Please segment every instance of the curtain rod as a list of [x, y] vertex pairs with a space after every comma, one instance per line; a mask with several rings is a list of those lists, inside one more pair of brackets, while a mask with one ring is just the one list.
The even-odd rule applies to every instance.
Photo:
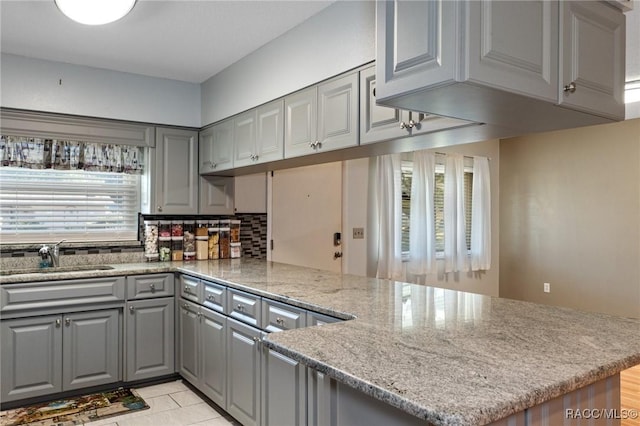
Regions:
[[[443, 156], [447, 156], [448, 154], [446, 153], [435, 151], [434, 154]], [[464, 159], [465, 158], [473, 159], [474, 156], [463, 155]], [[487, 160], [490, 161], [491, 161], [491, 157], [486, 157], [485, 158], [489, 159]], [[484, 157], [485, 156], [478, 156], [480, 157]]]

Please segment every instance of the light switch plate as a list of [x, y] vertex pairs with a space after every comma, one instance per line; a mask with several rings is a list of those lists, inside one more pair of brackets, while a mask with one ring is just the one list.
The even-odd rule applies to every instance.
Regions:
[[353, 228], [353, 239], [364, 239], [364, 228]]

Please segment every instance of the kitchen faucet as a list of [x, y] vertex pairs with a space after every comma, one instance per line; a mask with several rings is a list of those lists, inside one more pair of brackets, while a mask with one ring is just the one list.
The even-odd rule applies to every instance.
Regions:
[[39, 254], [44, 261], [50, 260], [49, 265], [55, 267], [59, 267], [59, 245], [67, 240], [64, 239], [53, 245], [53, 250], [48, 246], [43, 244], [39, 251]]

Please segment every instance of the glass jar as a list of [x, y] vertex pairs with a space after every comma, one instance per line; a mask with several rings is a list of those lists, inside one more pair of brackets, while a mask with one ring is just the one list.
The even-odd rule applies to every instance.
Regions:
[[208, 258], [214, 260], [219, 259], [219, 227], [210, 227], [208, 230]]
[[208, 237], [196, 236], [196, 242], [195, 240], [196, 250], [196, 260], [207, 260], [209, 256], [208, 245]]
[[170, 240], [171, 234], [171, 221], [167, 220], [162, 220], [160, 221], [159, 222], [159, 230], [158, 234], [160, 239], [165, 238], [169, 238]]
[[187, 261], [194, 260], [196, 256], [195, 237], [195, 221], [184, 221], [183, 228], [183, 241], [184, 239], [183, 248], [183, 260]]
[[174, 237], [182, 237], [183, 235], [183, 223], [180, 219], [180, 221], [172, 221], [171, 224], [171, 236]]
[[198, 220], [196, 223], [196, 227], [195, 236], [198, 237], [208, 237], [209, 220]]
[[219, 253], [220, 251], [219, 259], [225, 259], [230, 258], [230, 227], [220, 227], [219, 238]]
[[[171, 237], [158, 237], [160, 238], [159, 245], [159, 260], [162, 261], [170, 261], [171, 259], [171, 243], [172, 245]], [[164, 239], [161, 238], [166, 238]]]
[[146, 261], [157, 261], [159, 257], [158, 246], [158, 221], [144, 221], [144, 254]]
[[177, 237], [172, 237], [171, 246], [171, 260], [174, 261], [182, 261], [183, 259], [183, 237], [179, 236]]
[[241, 242], [233, 243], [234, 242], [230, 243], [230, 257], [233, 258], [240, 258], [241, 256]]
[[230, 242], [233, 243], [240, 243], [240, 229], [241, 221], [239, 220], [231, 220], [230, 223]]

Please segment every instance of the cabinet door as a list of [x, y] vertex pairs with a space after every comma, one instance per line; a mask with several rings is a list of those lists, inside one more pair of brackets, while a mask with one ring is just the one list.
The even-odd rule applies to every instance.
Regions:
[[234, 167], [239, 167], [253, 164], [256, 153], [256, 113], [255, 109], [250, 111], [236, 116], [234, 120], [234, 141], [233, 145], [234, 151]]
[[235, 199], [235, 190], [234, 186], [235, 182], [233, 177], [205, 176], [200, 176], [200, 189], [199, 214], [224, 215], [230, 215], [234, 213]]
[[[625, 66], [625, 15], [603, 2], [577, 1], [561, 2], [560, 10], [561, 40], [560, 48], [561, 76], [558, 98], [558, 103], [562, 106], [619, 120], [624, 118], [625, 113], [624, 96]], [[575, 84], [575, 92], [564, 91], [564, 87]]]
[[468, 32], [472, 35], [469, 39], [469, 81], [480, 81], [481, 84], [548, 101], [555, 102], [557, 96], [558, 36], [558, 3], [544, 0], [526, 1], [484, 1], [469, 1], [470, 20]]
[[259, 163], [279, 160], [283, 159], [284, 153], [284, 101], [281, 99], [257, 108], [256, 152], [255, 163]]
[[261, 358], [260, 343], [261, 331], [232, 319], [227, 318], [227, 412], [245, 426], [256, 426], [260, 424], [260, 400]]
[[422, 88], [441, 85], [455, 81], [455, 69], [457, 53], [456, 43], [459, 37], [457, 25], [446, 24], [455, 22], [456, 8], [463, 7], [462, 2], [454, 2], [445, 0], [423, 1], [398, 0], [376, 1], [376, 50], [377, 100], [391, 98]]
[[130, 381], [162, 376], [175, 373], [174, 354], [174, 297], [127, 302], [126, 313], [126, 380]]
[[155, 204], [152, 213], [175, 214], [197, 214], [198, 204], [198, 136], [196, 131], [157, 128], [156, 133], [156, 152]]
[[310, 154], [315, 152], [314, 145], [317, 140], [317, 88], [314, 87], [303, 91], [295, 93], [285, 98], [285, 136], [284, 157], [288, 158]]
[[226, 363], [227, 359], [226, 352], [226, 317], [222, 315], [205, 308], [201, 308], [200, 339], [201, 343], [201, 369], [200, 380], [198, 388], [215, 403], [222, 407], [225, 407], [226, 401], [226, 386], [227, 368]]
[[[409, 112], [404, 110], [378, 105], [376, 103], [375, 65], [360, 72], [360, 143], [364, 144], [399, 138], [409, 136], [411, 130], [405, 125], [409, 120]], [[401, 123], [405, 123], [404, 127]]]
[[117, 382], [121, 379], [121, 365], [120, 322], [118, 309], [74, 313], [64, 315], [63, 348], [63, 391]]
[[1, 374], [2, 374], [0, 399], [4, 402], [62, 392], [62, 339], [61, 316], [57, 315], [31, 318], [4, 320], [0, 322], [0, 334]]
[[179, 343], [179, 373], [192, 384], [197, 385], [199, 378], [199, 366], [200, 336], [199, 319], [200, 312], [198, 306], [194, 304], [181, 299], [179, 310], [180, 314], [179, 323], [180, 334]]
[[214, 172], [229, 169], [233, 167], [233, 137], [234, 123], [233, 119], [228, 119], [200, 132], [201, 143], [199, 154], [199, 173], [201, 174]]
[[317, 151], [326, 151], [356, 146], [358, 142], [359, 117], [358, 113], [359, 97], [358, 73], [353, 73], [318, 86], [318, 140]]
[[307, 412], [306, 387], [306, 366], [271, 349], [265, 347], [264, 354], [262, 392], [262, 409], [263, 424], [267, 426], [290, 425], [301, 426], [306, 425]]

